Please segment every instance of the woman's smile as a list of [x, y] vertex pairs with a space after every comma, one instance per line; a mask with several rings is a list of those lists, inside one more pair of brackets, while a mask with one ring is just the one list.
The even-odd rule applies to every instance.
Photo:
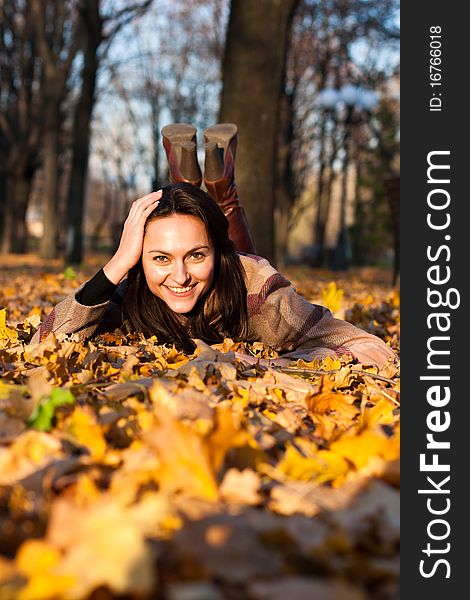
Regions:
[[195, 287], [196, 284], [182, 288], [166, 286], [171, 292], [181, 296], [181, 295], [186, 294], [193, 291]]
[[154, 219], [148, 224], [144, 239], [142, 259], [143, 268], [147, 283], [152, 293], [161, 298], [175, 313], [189, 313], [211, 287], [214, 272], [215, 254], [204, 224], [200, 219], [194, 216], [178, 214]]

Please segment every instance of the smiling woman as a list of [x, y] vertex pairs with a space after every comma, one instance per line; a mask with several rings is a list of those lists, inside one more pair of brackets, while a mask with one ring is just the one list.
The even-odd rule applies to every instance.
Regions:
[[198, 300], [205, 294], [212, 284], [215, 259], [215, 253], [203, 222], [195, 216], [175, 215], [161, 219], [157, 219], [148, 224], [143, 244], [142, 263], [146, 281], [151, 292], [165, 302], [170, 309], [177, 313], [189, 313], [195, 306]]
[[[240, 341], [266, 343], [284, 356], [274, 364], [285, 364], [300, 357], [306, 360], [348, 354], [359, 361], [384, 367], [396, 356], [384, 342], [344, 321], [335, 319], [325, 307], [311, 304], [297, 294], [291, 284], [264, 259], [250, 252], [252, 243], [233, 179], [234, 139], [236, 128], [226, 125], [214, 131], [228, 139], [221, 171], [206, 163], [205, 182], [210, 195], [188, 181], [181, 171], [181, 156], [177, 160], [173, 145], [178, 136], [191, 135], [194, 128], [184, 125], [165, 130], [172, 184], [135, 201], [125, 222], [118, 250], [106, 265], [74, 294], [56, 306], [40, 327], [32, 341], [41, 341], [50, 331], [76, 334], [82, 341], [95, 334], [118, 329], [125, 332], [141, 333], [148, 337], [155, 335], [160, 343], [173, 343], [179, 348], [191, 353], [195, 348], [195, 338], [211, 344], [221, 342], [225, 338]], [[206, 157], [217, 158], [217, 146], [206, 145]], [[195, 154], [195, 144], [189, 149]]]
[[[148, 336], [156, 334], [159, 340], [175, 344], [191, 352], [195, 346], [190, 338], [198, 338], [214, 344], [224, 338], [243, 339], [247, 332], [246, 289], [242, 265], [233, 244], [228, 238], [228, 223], [222, 212], [209, 195], [192, 185], [182, 182], [163, 188], [157, 204], [147, 218], [143, 228], [143, 241], [141, 245], [141, 255], [136, 263], [129, 271], [123, 298], [123, 315], [128, 330], [141, 332]], [[125, 266], [117, 251], [118, 258], [113, 257], [103, 270], [109, 280], [108, 265], [122, 264], [121, 270], [117, 270], [117, 277], [122, 277]]]

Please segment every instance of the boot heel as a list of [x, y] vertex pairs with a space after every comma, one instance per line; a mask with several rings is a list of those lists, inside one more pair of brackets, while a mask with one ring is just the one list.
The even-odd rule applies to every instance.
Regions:
[[161, 131], [163, 141], [163, 145], [166, 153], [169, 166], [170, 178], [170, 183], [179, 182], [187, 182], [197, 187], [201, 186], [202, 176], [197, 159], [196, 134], [196, 128], [189, 124], [177, 123], [164, 126]]
[[205, 144], [205, 153], [204, 176], [207, 181], [215, 181], [221, 178], [224, 172], [223, 155], [223, 149], [219, 148], [216, 143], [211, 141]]
[[176, 146], [180, 145], [184, 142], [194, 142], [196, 138], [196, 128], [189, 124], [179, 123], [164, 126], [161, 131], [163, 137], [168, 139], [170, 142]]
[[181, 146], [181, 150], [180, 171], [188, 182], [198, 187], [200, 186], [202, 177], [200, 168], [197, 159], [196, 146], [195, 142], [183, 142]]
[[224, 156], [227, 149], [230, 143], [237, 135], [238, 130], [236, 125], [231, 123], [224, 123], [215, 125], [208, 128], [204, 131], [204, 136], [205, 142], [212, 142], [216, 144], [219, 148], [223, 148], [224, 152]]

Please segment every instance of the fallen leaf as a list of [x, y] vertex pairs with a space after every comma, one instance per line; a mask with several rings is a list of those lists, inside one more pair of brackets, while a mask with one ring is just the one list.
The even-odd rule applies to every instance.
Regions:
[[224, 500], [230, 503], [256, 505], [260, 503], [261, 499], [259, 492], [261, 484], [260, 476], [254, 471], [248, 468], [241, 471], [231, 468], [226, 473], [220, 487], [220, 493]]

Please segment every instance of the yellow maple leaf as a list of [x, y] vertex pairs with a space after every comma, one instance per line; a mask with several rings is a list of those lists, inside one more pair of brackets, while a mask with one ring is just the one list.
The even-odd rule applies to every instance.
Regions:
[[317, 452], [315, 456], [304, 457], [293, 445], [289, 443], [286, 448], [286, 452], [278, 465], [278, 469], [283, 473], [291, 478], [303, 481], [313, 481], [320, 483], [336, 480], [345, 476], [349, 470], [349, 466], [347, 462], [343, 457], [328, 450], [321, 450]]
[[341, 361], [338, 357], [327, 356], [326, 358], [321, 361], [321, 366], [320, 368], [324, 370], [336, 370], [341, 368]]
[[391, 424], [398, 418], [393, 414], [394, 406], [391, 402], [381, 397], [373, 407], [366, 407], [361, 417], [361, 427], [371, 429], [380, 424]]
[[65, 435], [75, 441], [89, 449], [92, 457], [99, 460], [104, 457], [106, 450], [106, 442], [101, 428], [97, 422], [94, 413], [90, 410], [77, 406], [72, 414], [67, 420], [64, 429]]
[[332, 451], [345, 458], [355, 465], [356, 468], [359, 469], [366, 466], [372, 458], [377, 457], [387, 460], [396, 460], [399, 456], [399, 451], [398, 434], [391, 438], [380, 432], [380, 430], [374, 431], [366, 430], [357, 435], [346, 434], [336, 441], [332, 443], [330, 447]]
[[8, 398], [12, 393], [16, 397], [20, 397], [24, 395], [27, 390], [27, 387], [23, 385], [16, 385], [13, 383], [7, 383], [0, 380], [0, 399], [4, 399]]
[[308, 408], [312, 413], [319, 414], [335, 414], [339, 418], [348, 420], [352, 420], [359, 413], [359, 409], [353, 404], [355, 399], [353, 396], [349, 396], [340, 392], [336, 392], [328, 390], [307, 398], [307, 404]]
[[0, 309], [0, 348], [5, 347], [8, 342], [15, 342], [18, 340], [18, 336], [17, 332], [13, 329], [7, 326], [6, 321], [6, 309]]
[[258, 446], [256, 442], [245, 429], [241, 428], [233, 411], [228, 408], [219, 408], [216, 412], [216, 422], [214, 430], [208, 436], [207, 440], [209, 457], [215, 473], [217, 473], [221, 467], [228, 451], [232, 448], [248, 446], [258, 450]]
[[44, 540], [28, 540], [23, 543], [18, 552], [16, 558], [16, 565], [19, 572], [28, 578], [26, 585], [20, 589], [17, 596], [17, 600], [52, 600], [61, 596], [75, 584], [75, 578], [69, 575], [58, 574], [55, 570], [61, 559], [61, 555], [59, 551]]
[[336, 282], [331, 281], [326, 287], [322, 289], [321, 293], [323, 305], [329, 309], [333, 313], [339, 310], [342, 306], [342, 302], [344, 294], [344, 291], [338, 288], [337, 287]]

